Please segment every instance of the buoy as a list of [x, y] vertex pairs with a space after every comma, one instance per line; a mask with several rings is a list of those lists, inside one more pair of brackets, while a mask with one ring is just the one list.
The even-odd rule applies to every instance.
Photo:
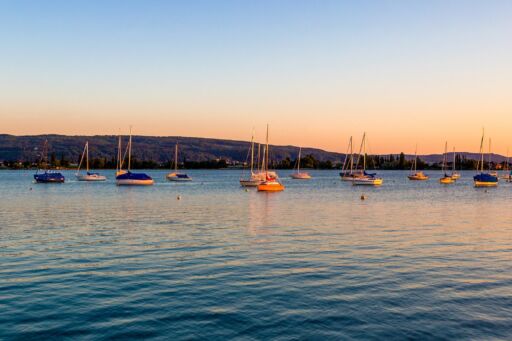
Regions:
[[179, 194], [177, 197], [177, 200], [181, 200], [181, 196]]
[[366, 198], [366, 197], [363, 193], [360, 198], [361, 200], [365, 200]]
[[246, 192], [250, 191], [246, 188], [245, 191]]

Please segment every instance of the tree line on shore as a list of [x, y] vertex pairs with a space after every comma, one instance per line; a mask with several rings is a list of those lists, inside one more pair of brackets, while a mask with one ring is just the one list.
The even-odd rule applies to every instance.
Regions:
[[[398, 155], [366, 155], [366, 161], [367, 169], [402, 170], [410, 169], [414, 160], [407, 160], [403, 152]], [[246, 163], [238, 162], [222, 159], [217, 159], [202, 161], [189, 161], [184, 157], [179, 166], [186, 169], [209, 169], [242, 168]], [[335, 163], [329, 160], [325, 161], [319, 161], [312, 155], [308, 154], [301, 158], [300, 163], [300, 168], [315, 169], [338, 169], [342, 168], [343, 163], [339, 162]], [[132, 157], [131, 164], [132, 169], [169, 169], [173, 166], [171, 161], [163, 162], [159, 162], [152, 160], [140, 160]], [[55, 153], [51, 153], [48, 162], [48, 167], [53, 168], [76, 168], [78, 161], [67, 159], [63, 153], [59, 158]], [[116, 162], [115, 158], [98, 157], [90, 158], [90, 169], [116, 169]], [[17, 169], [28, 169], [41, 167], [45, 166], [34, 160], [19, 161], [3, 161], [2, 168]], [[472, 159], [467, 159], [464, 155], [456, 154], [455, 159], [455, 168], [458, 170], [471, 170], [476, 169], [477, 161]], [[269, 160], [270, 168], [277, 169], [294, 169], [297, 165], [297, 159], [292, 159], [288, 157], [281, 160]], [[440, 162], [434, 163], [427, 163], [419, 158], [417, 158], [417, 170], [441, 169], [442, 166]], [[490, 168], [496, 169], [500, 169], [506, 166], [504, 161], [500, 163], [492, 163]], [[358, 165], [353, 166], [361, 169], [363, 161], [360, 157]], [[454, 161], [448, 162], [448, 168], [452, 168]], [[486, 161], [485, 168], [489, 168], [489, 165]]]

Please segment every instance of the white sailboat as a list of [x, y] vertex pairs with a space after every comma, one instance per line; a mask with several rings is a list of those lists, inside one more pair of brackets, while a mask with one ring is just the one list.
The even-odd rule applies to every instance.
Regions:
[[[75, 175], [77, 180], [80, 181], [104, 181], [107, 179], [106, 176], [101, 175], [98, 173], [90, 172], [89, 167], [89, 143], [87, 140], [86, 142], [76, 174]], [[80, 170], [82, 165], [84, 161], [85, 158], [86, 168], [86, 173], [84, 174], [80, 174]]]
[[176, 143], [175, 148], [174, 168], [174, 172], [169, 173], [166, 177], [168, 181], [183, 182], [187, 182], [192, 180], [192, 178], [185, 173], [179, 173], [178, 170], [178, 143]]
[[[242, 176], [239, 181], [241, 186], [246, 187], [255, 187], [265, 181], [265, 174], [258, 169], [255, 172], [254, 165], [254, 132], [251, 138], [250, 157], [250, 173], [249, 177], [244, 177], [244, 173], [242, 173]], [[260, 152], [260, 146], [258, 143], [258, 160], [257, 164], [259, 168]]]
[[293, 173], [289, 176], [294, 179], [306, 180], [312, 178], [310, 174], [306, 172], [300, 172], [301, 153], [301, 147], [299, 147], [299, 152], [297, 161], [297, 165], [296, 172]]
[[383, 178], [377, 177], [375, 173], [370, 174], [366, 172], [366, 133], [364, 133], [361, 144], [358, 158], [356, 162], [358, 166], [361, 154], [363, 158], [363, 163], [362, 176], [355, 179], [351, 182], [354, 185], [380, 186], [383, 182]]

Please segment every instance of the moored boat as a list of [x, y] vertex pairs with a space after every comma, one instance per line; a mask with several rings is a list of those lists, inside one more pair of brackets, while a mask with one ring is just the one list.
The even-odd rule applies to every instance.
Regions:
[[[484, 133], [483, 131], [481, 140], [480, 149], [481, 158], [477, 165], [477, 169], [481, 172], [473, 177], [474, 181], [474, 187], [498, 187], [498, 177], [490, 173], [490, 168], [488, 172], [484, 172], [484, 154], [483, 150], [484, 138]], [[490, 142], [489, 144], [489, 155], [490, 153]], [[490, 161], [489, 163], [489, 169], [490, 167]]]
[[38, 169], [33, 176], [36, 183], [65, 183], [65, 177], [59, 172], [55, 170], [50, 170], [48, 163], [48, 140], [45, 140], [38, 167]]
[[154, 180], [148, 175], [144, 173], [137, 173], [131, 172], [131, 159], [132, 143], [132, 139], [131, 128], [130, 133], [128, 145], [126, 150], [125, 155], [128, 154], [128, 162], [127, 169], [123, 171], [124, 156], [119, 165], [119, 169], [116, 173], [116, 184], [119, 186], [145, 186], [154, 184]]
[[[89, 167], [89, 142], [87, 141], [85, 145], [79, 165], [76, 173], [75, 176], [78, 181], [104, 181], [106, 180], [106, 176], [104, 176], [98, 173], [92, 172], [90, 172]], [[80, 174], [80, 170], [85, 157], [86, 163], [86, 173], [84, 174]]]
[[359, 164], [360, 159], [362, 155], [362, 166], [361, 175], [351, 180], [353, 185], [362, 185], [375, 186], [379, 186], [383, 184], [383, 180], [381, 177], [377, 177], [375, 173], [366, 173], [366, 134], [365, 132], [362, 139], [358, 157], [356, 161], [356, 165], [360, 165]]
[[440, 178], [439, 182], [442, 184], [451, 184], [455, 182], [456, 180], [450, 175], [446, 173], [447, 155], [447, 142], [445, 142], [445, 148], [443, 156], [442, 170], [444, 174], [444, 176]]
[[299, 152], [297, 161], [297, 165], [296, 172], [293, 173], [289, 176], [293, 179], [303, 180], [307, 180], [312, 178], [310, 174], [306, 172], [302, 172], [300, 171], [301, 153], [301, 147], [299, 147]]
[[417, 147], [416, 145], [415, 152], [415, 157], [413, 163], [411, 167], [411, 172], [408, 176], [409, 180], [423, 181], [429, 179], [429, 176], [425, 175], [422, 171], [417, 171]]
[[185, 173], [180, 173], [178, 170], [178, 143], [176, 143], [175, 148], [174, 168], [174, 172], [172, 172], [166, 175], [167, 180], [171, 181], [180, 182], [185, 182], [192, 181], [192, 178]]
[[285, 187], [279, 180], [276, 173], [273, 177], [268, 171], [269, 146], [268, 142], [269, 138], [268, 130], [268, 126], [267, 124], [266, 145], [264, 156], [265, 162], [264, 161], [265, 166], [264, 170], [265, 174], [265, 181], [261, 183], [257, 187], [258, 191], [270, 192], [274, 192], [283, 191]]

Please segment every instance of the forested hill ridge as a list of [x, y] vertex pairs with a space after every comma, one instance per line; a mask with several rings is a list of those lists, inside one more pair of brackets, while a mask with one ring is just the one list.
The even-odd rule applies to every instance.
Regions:
[[[180, 160], [195, 161], [203, 161], [219, 159], [242, 162], [246, 161], [251, 142], [208, 138], [168, 136], [133, 136], [133, 147], [132, 154], [135, 159], [142, 160], [150, 160], [160, 163], [165, 163], [174, 157], [174, 147], [178, 140], [180, 146], [179, 150]], [[85, 142], [89, 140], [90, 158], [105, 158], [110, 159], [116, 155], [117, 141], [118, 136], [83, 136], [49, 135], [19, 136], [0, 134], [0, 161], [37, 161], [38, 149], [41, 149], [46, 138], [49, 143], [49, 154], [55, 154], [57, 158], [64, 158], [76, 163], [82, 152]], [[311, 155], [317, 160], [322, 161], [341, 162], [345, 155], [338, 153], [330, 152], [314, 148], [303, 148], [302, 155]], [[282, 160], [287, 158], [295, 159], [298, 152], [298, 147], [292, 146], [270, 146], [271, 158], [275, 160]], [[128, 138], [123, 136], [123, 147], [128, 142]]]
[[[173, 157], [175, 144], [178, 140], [180, 147], [180, 161], [195, 162], [201, 162], [215, 160], [224, 160], [228, 163], [239, 163], [247, 160], [250, 146], [250, 141], [242, 141], [208, 138], [169, 136], [133, 136], [133, 159], [140, 161], [149, 161], [159, 164], [168, 163]], [[107, 160], [111, 163], [116, 154], [117, 142], [117, 136], [87, 136], [43, 135], [17, 136], [5, 134], [0, 134], [0, 162], [37, 162], [43, 143], [47, 139], [49, 143], [49, 155], [60, 160], [67, 160], [70, 164], [77, 163], [86, 141], [89, 141], [91, 159], [100, 159]], [[305, 158], [309, 156], [316, 161], [339, 166], [346, 156], [341, 153], [331, 152], [315, 148], [303, 147], [302, 154]], [[271, 153], [270, 157], [273, 162], [289, 161], [293, 162], [297, 158], [298, 146], [279, 146], [271, 145]], [[383, 160], [387, 161], [391, 160], [404, 170], [410, 163], [398, 161], [401, 159], [406, 161], [411, 160], [414, 156], [397, 153], [390, 155], [380, 155], [377, 161], [383, 169]], [[429, 164], [438, 163], [442, 160], [442, 154], [419, 155], [422, 161]], [[479, 153], [456, 153], [460, 159], [475, 160], [479, 158]], [[492, 154], [492, 160], [496, 163], [503, 162], [506, 158], [500, 155]], [[123, 147], [128, 141], [126, 135], [123, 139]], [[450, 161], [453, 154], [449, 153], [448, 160]], [[368, 166], [372, 167], [371, 161]]]

